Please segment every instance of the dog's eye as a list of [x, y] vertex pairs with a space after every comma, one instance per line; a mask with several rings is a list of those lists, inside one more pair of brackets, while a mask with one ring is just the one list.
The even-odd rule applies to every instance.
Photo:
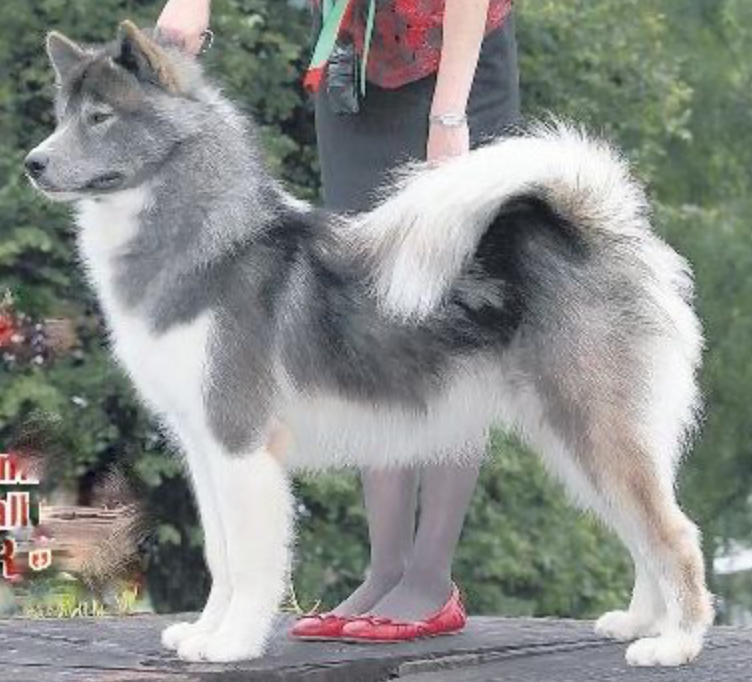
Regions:
[[113, 113], [105, 111], [99, 111], [91, 113], [89, 117], [89, 121], [91, 125], [98, 125], [103, 123], [109, 120], [113, 117]]

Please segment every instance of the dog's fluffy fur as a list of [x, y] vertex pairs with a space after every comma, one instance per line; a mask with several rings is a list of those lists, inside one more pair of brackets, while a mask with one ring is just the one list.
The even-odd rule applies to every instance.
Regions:
[[34, 181], [47, 195], [77, 203], [81, 252], [111, 329], [114, 351], [143, 399], [173, 434], [185, 453], [201, 515], [214, 588], [198, 622], [173, 626], [164, 633], [164, 643], [188, 660], [226, 661], [261, 655], [288, 576], [293, 514], [287, 473], [290, 468], [379, 467], [478, 458], [493, 424], [519, 431], [584, 504], [595, 510], [619, 534], [635, 560], [636, 582], [630, 607], [601, 617], [597, 631], [620, 640], [637, 639], [626, 652], [630, 664], [679, 665], [697, 656], [712, 615], [696, 528], [678, 508], [674, 494], [675, 469], [695, 419], [702, 334], [691, 305], [692, 287], [689, 265], [651, 230], [644, 193], [631, 177], [626, 163], [612, 148], [564, 125], [537, 127], [435, 168], [410, 167], [388, 188], [376, 210], [361, 216], [334, 216], [292, 199], [264, 170], [250, 126], [203, 77], [197, 63], [127, 25], [123, 38], [105, 47], [83, 48], [54, 33], [47, 46], [59, 79], [58, 130], [29, 156], [38, 161]]

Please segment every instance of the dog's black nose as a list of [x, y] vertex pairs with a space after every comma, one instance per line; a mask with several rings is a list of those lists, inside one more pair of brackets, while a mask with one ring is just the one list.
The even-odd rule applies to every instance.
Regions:
[[32, 178], [37, 179], [43, 174], [49, 163], [49, 157], [45, 154], [38, 152], [32, 152], [25, 158], [25, 167], [27, 172]]

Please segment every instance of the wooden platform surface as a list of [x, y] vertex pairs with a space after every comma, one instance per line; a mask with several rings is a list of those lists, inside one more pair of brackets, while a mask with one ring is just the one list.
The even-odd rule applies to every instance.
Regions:
[[625, 646], [601, 640], [592, 633], [592, 623], [562, 620], [536, 619], [473, 618], [463, 634], [407, 644], [365, 646], [349, 644], [293, 642], [285, 635], [290, 619], [281, 619], [269, 654], [262, 659], [238, 665], [183, 664], [160, 647], [159, 631], [176, 618], [153, 616], [134, 616], [120, 619], [68, 620], [0, 620], [0, 681], [5, 682], [135, 682], [378, 682], [397, 679], [401, 682], [484, 682], [492, 680], [522, 682], [648, 682], [747, 682], [752, 679], [752, 629], [714, 628], [705, 651], [696, 663], [681, 669], [634, 669], [624, 663]]

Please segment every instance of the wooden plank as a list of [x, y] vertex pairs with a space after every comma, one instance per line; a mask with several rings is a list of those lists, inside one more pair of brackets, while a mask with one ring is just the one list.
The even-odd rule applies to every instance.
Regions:
[[[286, 635], [290, 619], [280, 619], [269, 654], [262, 659], [236, 666], [245, 675], [236, 679], [253, 680], [287, 679], [304, 680], [353, 680], [353, 667], [358, 668], [359, 682], [385, 679], [396, 672], [402, 662], [446, 655], [448, 649], [454, 654], [473, 653], [483, 650], [511, 649], [556, 642], [595, 640], [590, 628], [574, 621], [534, 621], [478, 618], [473, 620], [465, 632], [456, 636], [383, 647], [333, 643], [324, 645], [292, 641]], [[170, 620], [147, 616], [130, 618], [63, 621], [9, 621], [0, 634], [0, 645], [5, 651], [14, 650], [14, 655], [5, 657], [17, 665], [71, 668], [79, 667], [128, 670], [200, 672], [209, 679], [234, 680], [226, 668], [208, 665], [186, 666], [159, 646], [159, 632]], [[57, 662], [51, 666], [46, 663], [51, 660]]]
[[42, 681], [47, 682], [127, 682], [134, 680], [176, 682], [379, 682], [393, 678], [412, 682], [474, 682], [482, 680], [581, 682], [588, 680], [675, 680], [683, 682], [747, 682], [752, 661], [752, 630], [715, 628], [709, 647], [698, 664], [669, 674], [661, 670], [630, 670], [623, 661], [625, 646], [607, 642], [594, 636], [591, 623], [561, 620], [485, 618], [472, 618], [467, 629], [459, 635], [396, 645], [357, 645], [342, 643], [308, 643], [293, 641], [286, 636], [290, 618], [280, 618], [269, 654], [262, 659], [235, 665], [186, 664], [161, 648], [158, 634], [173, 618], [150, 616], [63, 621], [0, 621], [0, 646], [5, 654], [0, 662], [0, 678], [3, 682]]
[[751, 678], [752, 652], [750, 638], [736, 639], [713, 637], [711, 643], [698, 660], [691, 665], [673, 669], [635, 668], [627, 666], [624, 660], [624, 646], [615, 643], [577, 648], [565, 647], [559, 650], [553, 647], [544, 651], [526, 651], [523, 655], [499, 657], [477, 665], [427, 670], [413, 674], [400, 674], [398, 679], [402, 682], [485, 682], [492, 680], [522, 682], [625, 682], [748, 682]]

